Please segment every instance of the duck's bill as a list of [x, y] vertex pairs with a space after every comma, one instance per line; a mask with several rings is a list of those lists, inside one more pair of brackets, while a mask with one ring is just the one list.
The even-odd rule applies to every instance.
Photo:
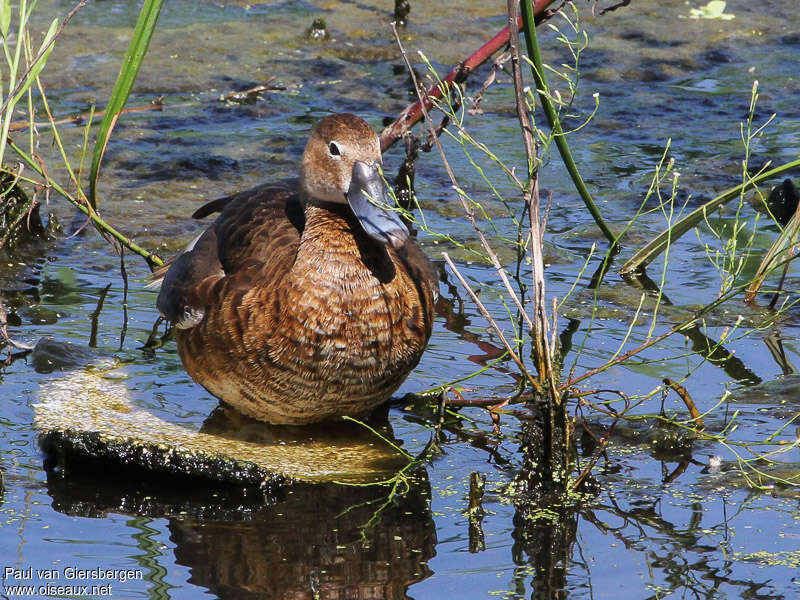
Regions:
[[347, 195], [348, 204], [364, 230], [369, 236], [378, 241], [396, 248], [400, 247], [407, 241], [409, 234], [408, 229], [397, 211], [387, 208], [394, 205], [393, 201], [386, 195], [385, 187], [375, 164], [369, 165], [358, 160], [354, 165], [349, 189]]

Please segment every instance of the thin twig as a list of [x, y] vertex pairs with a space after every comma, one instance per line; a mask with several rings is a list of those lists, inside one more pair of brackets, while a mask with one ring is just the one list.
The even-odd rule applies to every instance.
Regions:
[[[477, 223], [472, 209], [461, 192], [451, 167], [438, 138], [433, 131], [436, 145], [444, 165], [445, 169], [458, 196], [467, 217], [477, 234], [482, 246], [512, 299], [524, 317], [532, 333], [534, 325], [524, 308], [521, 301], [515, 292], [496, 254], [491, 247]], [[392, 28], [396, 42], [412, 79], [415, 88], [420, 98], [420, 106], [425, 118], [425, 122], [432, 128], [426, 102], [422, 102], [423, 94], [429, 94], [423, 91], [417, 80], [397, 32], [396, 26], [392, 23]]]
[[[594, 453], [592, 457], [579, 475], [572, 484], [572, 490], [577, 489], [589, 474], [599, 458], [604, 453], [611, 436], [618, 422], [630, 407], [630, 398], [622, 392], [617, 390], [607, 390], [620, 396], [625, 401], [625, 409], [617, 413], [614, 418], [605, 435], [598, 440], [591, 431], [590, 433], [600, 445], [599, 449]], [[589, 402], [583, 401], [587, 405], [592, 405]], [[580, 402], [577, 404], [580, 406]]]
[[[477, 51], [453, 69], [440, 83], [433, 86], [428, 90], [422, 99], [404, 109], [394, 122], [382, 130], [380, 135], [381, 145], [381, 151], [384, 152], [403, 136], [405, 132], [422, 119], [428, 109], [432, 107], [435, 101], [442, 98], [448, 92], [450, 83], [458, 84], [464, 82], [473, 71], [507, 43], [509, 38], [509, 28], [506, 27], [487, 42]], [[556, 0], [538, 0], [534, 12], [538, 23], [551, 16], [546, 12], [546, 8]]]
[[663, 383], [675, 391], [685, 404], [698, 430], [703, 430], [705, 426], [700, 413], [686, 388], [668, 378], [664, 378]]
[[527, 184], [522, 188], [524, 201], [529, 213], [531, 244], [531, 268], [534, 323], [530, 330], [533, 336], [540, 379], [546, 377], [550, 383], [553, 400], [557, 399], [556, 384], [551, 361], [551, 350], [547, 335], [548, 325], [544, 307], [545, 299], [544, 265], [542, 252], [543, 242], [543, 231], [541, 227], [538, 179], [538, 149], [535, 141], [524, 95], [523, 82], [520, 66], [519, 39], [519, 9], [517, 0], [508, 0], [509, 24], [511, 34], [509, 40], [517, 112], [527, 160]]
[[472, 115], [477, 114], [482, 114], [482, 110], [480, 106], [484, 95], [486, 91], [496, 80], [497, 73], [511, 57], [510, 53], [506, 52], [502, 52], [493, 62], [491, 72], [484, 82], [481, 88], [474, 97], [472, 103], [472, 108], [468, 110], [468, 113]]
[[517, 355], [505, 337], [502, 331], [497, 323], [475, 293], [470, 287], [465, 280], [458, 269], [452, 261], [447, 253], [442, 253], [444, 259], [468, 294], [476, 305], [483, 316], [494, 330], [500, 339], [509, 355], [537, 392], [541, 392], [541, 386], [530, 374], [524, 364]]

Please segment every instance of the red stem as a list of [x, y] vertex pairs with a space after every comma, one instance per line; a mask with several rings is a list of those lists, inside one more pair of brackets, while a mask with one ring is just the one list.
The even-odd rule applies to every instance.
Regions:
[[[479, 66], [485, 62], [508, 42], [510, 34], [508, 25], [477, 51], [456, 67], [441, 81], [444, 83], [461, 83]], [[418, 101], [407, 107], [393, 123], [383, 129], [380, 136], [381, 144], [381, 151], [384, 152], [403, 136], [406, 131], [423, 118], [422, 104]], [[434, 100], [442, 98], [445, 89], [449, 89], [444, 85], [434, 85], [425, 94], [426, 109], [432, 109]], [[537, 19], [537, 23], [547, 7], [556, 0], [536, 0], [534, 4], [534, 15]], [[522, 21], [520, 16], [519, 21], [519, 27], [522, 27]]]

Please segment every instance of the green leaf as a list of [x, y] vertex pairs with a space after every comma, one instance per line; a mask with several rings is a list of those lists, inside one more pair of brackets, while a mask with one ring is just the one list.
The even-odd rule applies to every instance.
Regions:
[[11, 4], [10, 0], [0, 0], [0, 34], [4, 40], [5, 39], [9, 31], [11, 19]]
[[96, 210], [96, 204], [97, 182], [99, 174], [100, 165], [112, 131], [120, 115], [126, 104], [151, 40], [163, 2], [163, 0], [145, 0], [139, 15], [135, 29], [102, 121], [95, 146], [90, 174], [90, 186], [89, 201], [92, 208]]
[[785, 228], [781, 232], [764, 256], [753, 278], [753, 282], [749, 286], [745, 297], [747, 301], [752, 302], [768, 274], [777, 266], [786, 263], [795, 252], [797, 239], [800, 234], [800, 211], [796, 211]]
[[23, 84], [18, 90], [14, 97], [12, 104], [16, 103], [34, 82], [44, 67], [48, 58], [54, 47], [53, 42], [57, 32], [59, 23], [57, 18], [52, 21], [33, 63], [30, 67], [26, 76]]

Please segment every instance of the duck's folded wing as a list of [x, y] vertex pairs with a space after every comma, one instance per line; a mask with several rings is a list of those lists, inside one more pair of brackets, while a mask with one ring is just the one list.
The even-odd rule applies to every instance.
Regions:
[[163, 279], [157, 302], [157, 306], [162, 315], [178, 328], [190, 328], [200, 322], [204, 316], [207, 304], [206, 295], [210, 285], [225, 275], [217, 255], [217, 239], [214, 227], [211, 227], [192, 242], [171, 264]]
[[232, 275], [253, 260], [258, 261], [271, 269], [288, 270], [294, 261], [304, 222], [303, 209], [296, 195], [290, 188], [264, 185], [239, 193], [230, 201], [226, 203], [215, 225], [218, 238], [218, 257], [226, 274]]
[[214, 223], [173, 261], [164, 275], [157, 303], [158, 310], [178, 328], [189, 328], [201, 322], [210, 304], [218, 300], [216, 293], [226, 293], [214, 285], [225, 276], [230, 285], [239, 288], [251, 285], [253, 277], [259, 278], [260, 285], [266, 287], [283, 276], [294, 261], [304, 221], [303, 211], [298, 198], [288, 187], [264, 185], [212, 201], [199, 208], [193, 216], [198, 219], [220, 211]]

